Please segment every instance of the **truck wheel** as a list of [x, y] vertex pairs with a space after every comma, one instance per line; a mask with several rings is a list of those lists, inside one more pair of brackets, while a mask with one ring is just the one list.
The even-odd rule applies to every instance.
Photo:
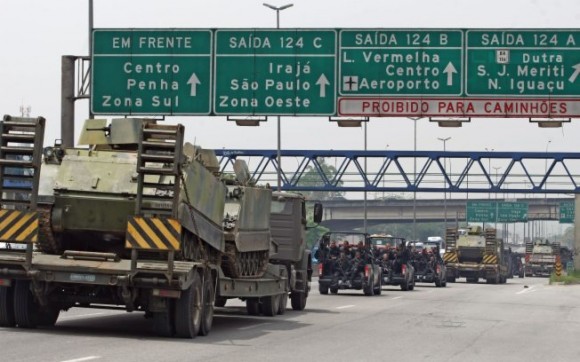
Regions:
[[227, 298], [223, 298], [223, 297], [216, 296], [215, 299], [214, 305], [217, 307], [223, 307], [225, 306], [227, 302]]
[[409, 291], [413, 291], [415, 286], [415, 284], [413, 280], [409, 285], [408, 289]]
[[279, 307], [279, 295], [275, 295], [273, 296], [269, 296], [261, 298], [260, 309], [263, 315], [266, 316], [272, 317], [276, 315], [278, 311]]
[[260, 314], [260, 304], [258, 299], [256, 298], [250, 298], [246, 300], [246, 308], [248, 315], [253, 316], [259, 316]]
[[14, 291], [14, 301], [15, 321], [18, 326], [22, 328], [35, 328], [38, 326], [39, 318], [38, 311], [39, 313], [39, 306], [35, 301], [32, 293], [30, 289], [30, 281], [19, 280], [16, 283]]
[[442, 285], [442, 283], [440, 279], [438, 277], [435, 281], [435, 286], [437, 287], [441, 287]]
[[382, 275], [379, 279], [378, 284], [378, 286], [375, 286], [374, 290], [373, 288], [374, 295], [381, 295], [382, 293]]
[[409, 286], [408, 281], [405, 281], [401, 283], [400, 287], [402, 291], [406, 291], [409, 290]]
[[329, 290], [330, 289], [326, 286], [320, 285], [319, 283], [319, 293], [323, 295], [327, 295]]
[[292, 309], [296, 311], [300, 311], [304, 310], [306, 305], [307, 297], [306, 293], [302, 292], [292, 292], [291, 297], [290, 296]]
[[153, 313], [153, 330], [158, 336], [167, 338], [175, 336], [174, 315], [174, 301], [168, 298], [167, 301], [167, 312], [157, 312]]
[[15, 324], [14, 307], [14, 287], [0, 287], [0, 327], [14, 327], [16, 323]]
[[198, 272], [194, 272], [193, 281], [192, 285], [182, 293], [181, 297], [176, 301], [175, 320], [175, 324], [176, 336], [182, 338], [194, 338], [198, 335], [201, 326], [203, 305], [202, 300], [202, 287], [200, 277]]
[[207, 336], [212, 328], [213, 322], [214, 313], [215, 293], [213, 279], [210, 272], [206, 272], [204, 279], [203, 302], [202, 314], [202, 318], [199, 333], [200, 336]]
[[281, 315], [285, 314], [287, 307], [288, 294], [284, 293], [279, 295], [279, 305], [278, 312], [277, 314]]
[[369, 282], [363, 289], [364, 295], [367, 296], [373, 296], [374, 294], [374, 286], [372, 282]]

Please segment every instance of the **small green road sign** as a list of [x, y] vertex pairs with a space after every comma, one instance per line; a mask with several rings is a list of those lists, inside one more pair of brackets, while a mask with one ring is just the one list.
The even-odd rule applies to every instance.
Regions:
[[528, 218], [528, 203], [510, 202], [492, 202], [468, 201], [466, 208], [466, 221], [471, 222], [522, 222], [526, 222]]
[[470, 96], [557, 97], [572, 97], [577, 98], [580, 93], [580, 32], [576, 30], [511, 30], [492, 29], [488, 30], [467, 30], [466, 65], [466, 94]]
[[466, 222], [495, 222], [496, 218], [497, 208], [497, 202], [492, 202], [468, 201], [466, 207]]
[[575, 213], [575, 206], [574, 202], [560, 202], [559, 209], [560, 216], [559, 217], [559, 223], [574, 223]]
[[91, 109], [94, 114], [151, 115], [206, 115], [211, 113], [210, 99], [211, 89], [212, 34], [211, 30], [197, 30], [181, 29], [177, 30], [135, 29], [118, 30], [114, 29], [98, 29], [93, 31], [93, 45], [91, 95]]
[[429, 30], [413, 29], [401, 30], [379, 29], [351, 30], [340, 30], [340, 48], [339, 93], [344, 96], [419, 96], [423, 95], [446, 96], [460, 96], [462, 92], [463, 56], [463, 32], [459, 30]]
[[215, 31], [216, 42], [215, 51], [215, 85], [213, 110], [216, 115], [335, 115], [336, 109], [336, 31], [328, 29], [311, 30], [307, 29], [283, 30], [276, 29], [262, 30], [255, 29], [247, 30], [220, 30]]
[[526, 222], [528, 218], [528, 203], [514, 202], [498, 202], [497, 222], [506, 222], [510, 223], [515, 222]]

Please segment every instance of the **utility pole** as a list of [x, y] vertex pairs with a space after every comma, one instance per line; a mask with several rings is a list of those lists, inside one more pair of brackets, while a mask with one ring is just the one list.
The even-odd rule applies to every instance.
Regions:
[[[446, 171], [447, 173], [446, 166], [446, 158], [444, 154], [444, 207], [444, 231], [447, 226], [447, 198], [446, 193], [447, 195], [446, 188], [447, 188], [446, 181]], [[438, 138], [438, 140], [443, 142], [443, 152], [446, 153], [446, 142], [450, 140], [451, 138], [452, 137], [448, 137], [444, 138]]]
[[[281, 161], [281, 117], [277, 115], [277, 162], [278, 166], [277, 171], [277, 191], [281, 191], [282, 182], [281, 171], [281, 166], [282, 168]], [[293, 4], [288, 4], [281, 6], [277, 7], [263, 2], [263, 5], [275, 11], [276, 11], [276, 29], [280, 29], [280, 11], [287, 9], [293, 6]]]

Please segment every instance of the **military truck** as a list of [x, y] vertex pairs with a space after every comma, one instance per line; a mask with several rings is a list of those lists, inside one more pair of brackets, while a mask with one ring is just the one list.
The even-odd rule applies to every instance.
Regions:
[[[240, 298], [245, 301], [248, 313], [272, 316], [280, 312], [280, 302], [288, 296], [288, 273], [284, 266], [269, 263], [271, 242], [270, 223], [271, 189], [250, 184], [242, 163], [237, 163], [237, 177], [221, 179], [215, 153], [184, 143], [184, 127], [180, 125], [164, 125], [152, 120], [136, 119], [88, 120], [81, 134], [80, 147], [66, 148], [59, 145], [42, 149], [45, 120], [5, 116], [0, 125], [0, 195], [17, 192], [23, 197], [0, 199], [0, 242], [25, 244], [26, 250], [0, 250], [0, 326], [30, 328], [55, 324], [60, 312], [75, 307], [117, 307], [129, 312], [138, 311], [152, 319], [154, 329], [159, 335], [189, 338], [208, 334], [212, 328], [215, 298]], [[18, 190], [10, 188], [7, 180], [25, 181], [28, 188]], [[27, 171], [8, 173], [8, 168]]]
[[556, 258], [560, 253], [560, 243], [551, 243], [547, 241], [535, 240], [535, 241], [526, 243], [525, 249], [526, 253], [525, 258], [525, 276], [550, 276], [554, 268], [556, 262]]
[[[270, 215], [270, 227], [272, 239], [272, 249], [270, 255], [270, 263], [285, 266], [288, 277], [289, 298], [293, 310], [304, 310], [310, 290], [310, 284], [313, 272], [312, 268], [311, 251], [306, 248], [306, 238], [307, 222], [306, 201], [302, 194], [286, 192], [272, 192], [272, 199]], [[315, 202], [314, 208], [313, 222], [320, 223], [322, 216], [322, 203]], [[284, 297], [280, 302], [280, 314], [285, 312], [287, 301]], [[216, 306], [223, 307], [228, 299], [217, 297]]]
[[455, 282], [457, 278], [464, 277], [468, 283], [477, 283], [480, 278], [485, 279], [487, 283], [494, 284], [505, 283], [507, 279], [508, 271], [507, 261], [503, 253], [503, 241], [497, 238], [495, 229], [489, 228], [484, 231], [480, 226], [473, 226], [466, 229], [447, 228], [446, 233], [446, 251], [444, 255], [444, 260], [447, 270], [447, 282]]
[[381, 283], [382, 275], [381, 270], [372, 253], [370, 240], [368, 234], [356, 232], [337, 232], [329, 231], [322, 235], [318, 243], [319, 247], [315, 255], [319, 262], [319, 293], [323, 295], [332, 294], [337, 294], [339, 290], [353, 289], [358, 290], [363, 290], [364, 295], [369, 296], [382, 294]]

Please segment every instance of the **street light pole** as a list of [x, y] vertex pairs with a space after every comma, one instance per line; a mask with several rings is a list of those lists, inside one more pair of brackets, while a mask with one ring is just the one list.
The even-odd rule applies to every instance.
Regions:
[[[545, 188], [547, 190], [548, 183], [547, 179], [548, 180], [546, 176], [547, 176], [547, 155], [549, 146], [551, 142], [551, 140], [548, 140], [546, 144], [546, 147], [545, 151], [546, 155], [545, 160], [545, 165], [544, 176], [546, 177]], [[547, 193], [545, 193], [545, 199], [547, 199]]]
[[[496, 191], [495, 196], [496, 209], [495, 220], [495, 225], [494, 227], [497, 231], [497, 226], [498, 210], [497, 197], [497, 193]], [[497, 186], [498, 184], [498, 170], [502, 168], [498, 166], [494, 166], [495, 174], [495, 182]]]
[[[491, 158], [488, 158], [488, 173], [491, 179]], [[493, 185], [490, 185], [490, 193], [488, 193], [488, 200], [492, 199], [491, 198], [491, 186]], [[494, 150], [492, 147], [491, 149], [485, 148], [485, 150], [489, 152], [493, 152]]]
[[[444, 226], [446, 229], [447, 225], [447, 203], [446, 188], [444, 190]], [[452, 137], [447, 137], [445, 138], [438, 138], [438, 140], [443, 142], [443, 148], [444, 154], [446, 151], [446, 142], [450, 140], [451, 138]], [[444, 184], [446, 187], [445, 183], [445, 175], [447, 171], [446, 170], [446, 157], [444, 157]]]
[[[282, 178], [281, 177], [281, 121], [281, 117], [277, 115], [277, 161], [278, 165], [277, 174], [277, 191], [281, 191]], [[279, 29], [280, 27], [280, 11], [287, 9], [293, 6], [293, 4], [288, 4], [281, 6], [277, 7], [263, 2], [263, 5], [275, 11], [276, 11], [276, 28]]]
[[[364, 199], [364, 213], [363, 232], [367, 234], [367, 215], [368, 217], [367, 210], [367, 195], [366, 186], [365, 184]], [[364, 124], [364, 150], [366, 153], [367, 149], [367, 127], [368, 119]], [[367, 158], [365, 154], [364, 165], [364, 169], [365, 177], [366, 179], [367, 171]]]

